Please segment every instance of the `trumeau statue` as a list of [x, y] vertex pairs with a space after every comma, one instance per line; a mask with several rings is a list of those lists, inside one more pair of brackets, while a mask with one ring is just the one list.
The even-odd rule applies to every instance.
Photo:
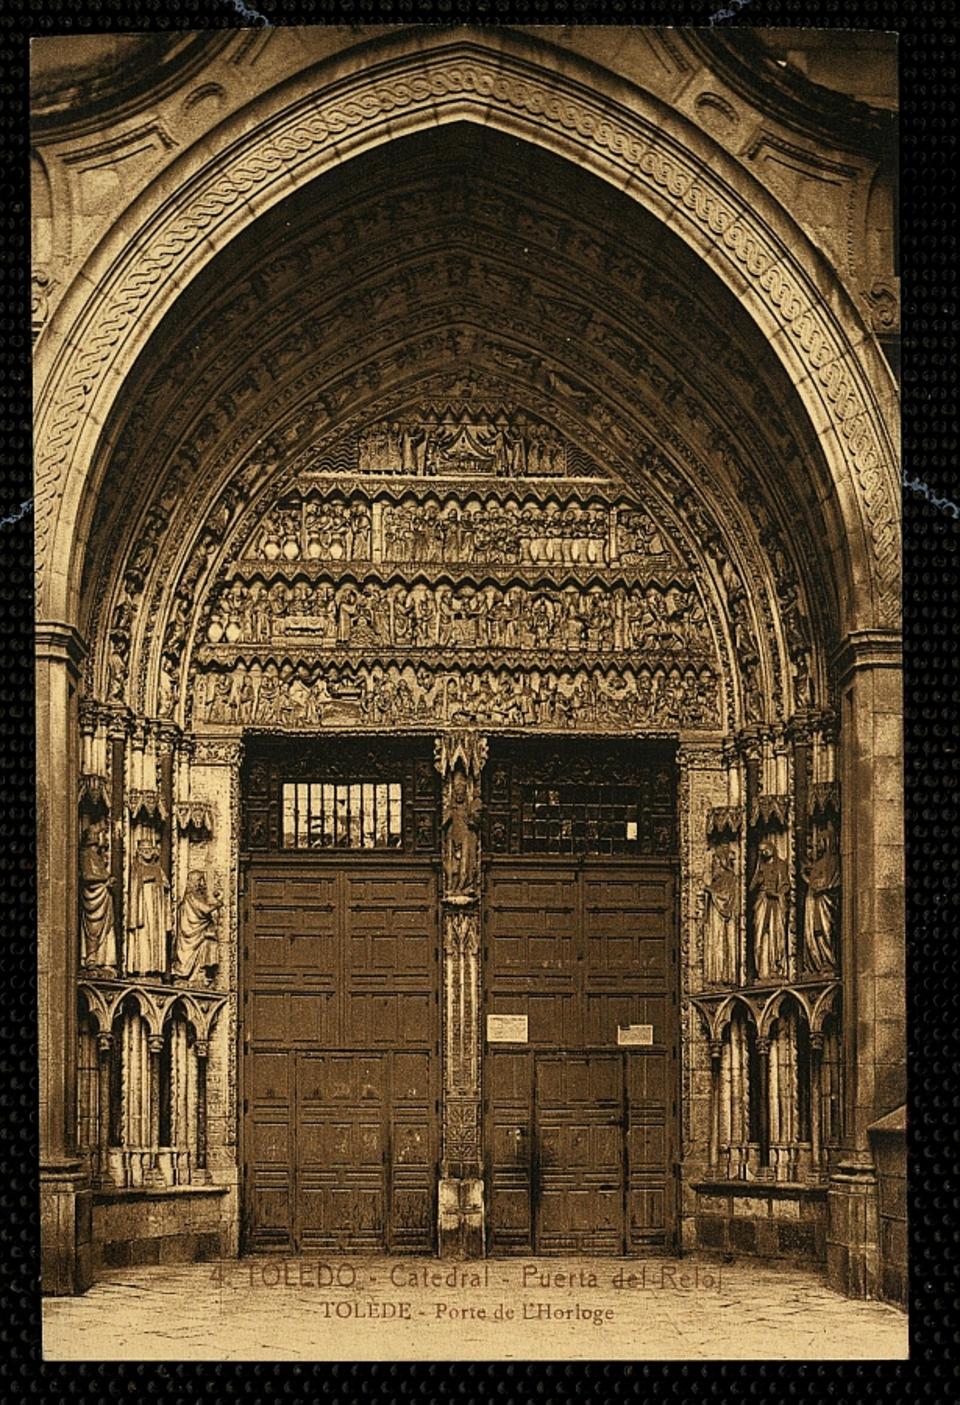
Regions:
[[757, 863], [751, 885], [753, 912], [756, 972], [759, 979], [775, 978], [786, 974], [787, 915], [789, 896], [789, 876], [786, 861], [779, 856], [774, 839], [768, 837], [760, 843]]
[[191, 981], [199, 971], [204, 971], [209, 981], [219, 962], [217, 924], [223, 904], [221, 898], [208, 898], [206, 876], [202, 870], [192, 870], [188, 873], [186, 890], [179, 904], [171, 974], [180, 979]]
[[459, 766], [451, 778], [443, 816], [445, 893], [449, 897], [475, 897], [478, 882], [479, 836], [481, 803], [473, 792], [473, 783]]
[[80, 903], [82, 964], [86, 967], [115, 969], [117, 960], [116, 939], [112, 893], [113, 883], [109, 868], [109, 842], [106, 825], [98, 823], [85, 825], [82, 831], [80, 853], [80, 874], [81, 882]]
[[805, 866], [802, 872], [806, 885], [803, 932], [803, 966], [807, 971], [818, 972], [834, 968], [836, 964], [835, 941], [837, 896], [840, 883], [840, 868], [833, 825], [827, 825], [824, 829], [817, 831], [815, 839], [815, 857], [812, 863]]
[[704, 978], [708, 984], [734, 985], [737, 979], [739, 922], [738, 893], [734, 847], [728, 844], [720, 844], [712, 855], [710, 881], [704, 890]]
[[169, 884], [162, 870], [159, 844], [153, 839], [139, 839], [131, 866], [130, 896], [125, 966], [128, 973], [136, 975], [153, 975], [165, 973], [167, 964], [166, 953], [166, 939], [169, 928]]

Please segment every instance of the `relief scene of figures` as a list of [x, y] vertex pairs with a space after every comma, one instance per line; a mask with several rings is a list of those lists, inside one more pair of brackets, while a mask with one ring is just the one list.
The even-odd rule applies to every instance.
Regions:
[[583, 467], [553, 427], [520, 414], [455, 407], [423, 406], [419, 413], [395, 420], [383, 420], [367, 428], [359, 437], [357, 469], [362, 473], [389, 473], [417, 476], [479, 474], [497, 477], [564, 477], [570, 472], [583, 472]]
[[291, 495], [266, 514], [249, 538], [242, 555], [251, 562], [307, 562], [472, 563], [523, 565], [636, 565], [642, 563], [663, 568], [676, 560], [667, 538], [648, 513], [640, 508], [593, 499], [540, 499], [493, 496], [403, 496], [400, 501], [362, 496]]
[[500, 649], [603, 653], [625, 648], [710, 655], [713, 646], [700, 602], [692, 589], [676, 583], [664, 589], [658, 586], [531, 589], [525, 585], [415, 584], [320, 580], [315, 583], [302, 578], [295, 581], [235, 580], [214, 599], [205, 633], [209, 646], [262, 644], [282, 639], [302, 639], [326, 649], [361, 649], [384, 646], [402, 650], [457, 649]]
[[582, 669], [575, 672], [442, 669], [395, 665], [352, 668], [272, 662], [235, 665], [229, 672], [211, 672], [198, 678], [198, 722], [293, 729], [359, 724], [383, 727], [435, 725], [513, 727], [535, 725], [562, 730], [579, 727], [618, 730], [658, 726], [716, 727], [719, 722], [717, 681], [712, 669]]

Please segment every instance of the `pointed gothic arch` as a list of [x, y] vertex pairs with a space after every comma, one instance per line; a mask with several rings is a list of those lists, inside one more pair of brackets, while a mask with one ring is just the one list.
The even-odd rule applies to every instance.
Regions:
[[[59, 305], [38, 346], [38, 607], [50, 685], [42, 681], [42, 797], [74, 792], [76, 774], [109, 799], [116, 918], [122, 928], [129, 856], [143, 831], [155, 838], [176, 906], [186, 874], [201, 864], [222, 905], [215, 992], [184, 994], [215, 1030], [223, 1068], [237, 1030], [241, 755], [245, 733], [440, 732], [447, 749], [452, 728], [521, 731], [532, 677], [556, 699], [536, 720], [542, 730], [679, 740], [680, 920], [686, 987], [723, 1027], [718, 999], [759, 1014], [769, 989], [748, 995], [699, 990], [700, 899], [714, 845], [708, 813], [735, 851], [740, 984], [773, 980], [804, 1010], [840, 975], [872, 999], [861, 918], [879, 880], [871, 849], [890, 828], [871, 767], [875, 712], [887, 712], [899, 604], [893, 384], [844, 287], [786, 209], [685, 117], [642, 90], [518, 36], [455, 32], [391, 36], [282, 83], [181, 154], [105, 237]], [[605, 514], [605, 541], [510, 559], [441, 555], [425, 569], [413, 548], [391, 561], [382, 524], [407, 500], [445, 520], [427, 470], [364, 460], [365, 435], [436, 422], [463, 481], [442, 491], [469, 505], [474, 472], [503, 524], [552, 508]], [[615, 602], [609, 631], [573, 624], [568, 638], [477, 642], [472, 633], [411, 643], [395, 630], [396, 610], [438, 603], [455, 579], [500, 608], [512, 590], [528, 612], [576, 593], [575, 618], [598, 586]], [[841, 793], [859, 801], [844, 812], [842, 937], [814, 983], [800, 958], [801, 905], [816, 806], [839, 821]], [[41, 873], [50, 942], [76, 929], [74, 817], [49, 839]], [[631, 591], [695, 599], [704, 646], [671, 655], [670, 628], [626, 628]], [[377, 550], [310, 553], [309, 515], [358, 502], [379, 511]], [[782, 877], [772, 969], [752, 970], [757, 852], [770, 842]], [[321, 638], [319, 591], [368, 593], [388, 624]], [[576, 473], [525, 475], [482, 458], [498, 436], [525, 454], [542, 431]], [[440, 706], [443, 646], [484, 653], [473, 673], [482, 708]], [[214, 1175], [234, 1164], [238, 1092], [229, 1075], [218, 1089]], [[874, 1085], [846, 1077], [846, 1136], [862, 1156]], [[644, 512], [663, 550], [616, 560], [617, 523]], [[458, 1088], [443, 1135], [476, 1161], [476, 1109]], [[229, 619], [261, 584], [280, 601], [269, 637]], [[873, 1057], [854, 998], [844, 999], [843, 1057], [852, 1069]], [[448, 959], [467, 963], [478, 934], [465, 913], [443, 934]], [[269, 556], [264, 523], [299, 512], [291, 555]], [[87, 977], [112, 1000], [123, 970]], [[398, 710], [373, 715], [385, 678]], [[70, 1113], [48, 1138], [68, 1148]], [[463, 1170], [458, 1204], [469, 1203], [475, 1179]], [[453, 193], [454, 231], [437, 192]], [[457, 765], [442, 763], [448, 804]], [[203, 823], [174, 827], [181, 808]]]

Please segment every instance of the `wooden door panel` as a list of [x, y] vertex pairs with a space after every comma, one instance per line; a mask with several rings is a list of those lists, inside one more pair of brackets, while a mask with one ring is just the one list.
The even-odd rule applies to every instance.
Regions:
[[570, 975], [576, 962], [575, 942], [578, 930], [578, 876], [576, 870], [552, 870], [549, 877], [492, 869], [488, 887], [485, 938], [495, 951], [491, 956], [497, 970], [507, 977], [512, 971], [526, 976], [545, 973]]
[[385, 1123], [386, 1073], [383, 1059], [341, 1052], [300, 1054], [298, 1061], [298, 1122], [297, 1126], [298, 1198], [298, 1242], [304, 1247], [345, 1251], [375, 1247], [383, 1228], [385, 1213], [386, 1127]]
[[288, 1247], [332, 1252], [431, 1251], [434, 1237], [438, 1103], [438, 963], [436, 875], [424, 862], [336, 864], [307, 858], [302, 870], [289, 863], [250, 875], [245, 948], [245, 1090], [247, 1107], [245, 1157], [248, 1168], [247, 1242], [250, 1248]]
[[627, 1088], [629, 1104], [634, 1114], [643, 1106], [650, 1106], [664, 1113], [669, 1090], [668, 1085], [670, 1061], [667, 1054], [653, 1050], [632, 1050], [627, 1060]]
[[666, 1202], [665, 1191], [660, 1187], [629, 1188], [627, 1200], [627, 1219], [628, 1229], [627, 1252], [639, 1252], [650, 1246], [662, 1247], [665, 1242], [667, 1231]]
[[484, 1068], [487, 1102], [486, 1141], [488, 1204], [488, 1246], [491, 1253], [530, 1254], [533, 1246], [532, 1197], [532, 1054], [527, 1050], [519, 1052], [487, 1046]]
[[286, 1050], [258, 1051], [248, 1060], [247, 1181], [248, 1214], [251, 1244], [256, 1248], [269, 1249], [292, 1247], [295, 1189], [291, 1150], [294, 1109], [291, 1062], [293, 1056]]
[[388, 1050], [423, 1038], [423, 1034], [433, 1021], [435, 998], [431, 992], [402, 992], [388, 993], [353, 989], [345, 997], [344, 1024], [344, 1045]]
[[568, 1054], [537, 1057], [535, 1079], [537, 1155], [537, 1207], [535, 1246], [537, 1252], [621, 1253], [623, 1241], [623, 1063], [620, 1055]]
[[[650, 1047], [664, 1046], [667, 1029], [667, 1017], [673, 1015], [672, 1007], [665, 996], [592, 989], [585, 993], [583, 1000], [583, 1027], [584, 1041], [588, 1046], [618, 1047], [618, 1031], [622, 1026], [643, 1025], [652, 1027]], [[635, 1046], [642, 1056], [644, 1046]]]
[[317, 976], [333, 978], [336, 971], [336, 930], [337, 886], [334, 874], [308, 878], [294, 873], [280, 877], [254, 874], [250, 884], [249, 901], [254, 937], [250, 954], [257, 985], [311, 983]]
[[[492, 1252], [617, 1253], [665, 1244], [671, 1228], [675, 1098], [676, 1005], [674, 880], [671, 872], [634, 862], [586, 859], [577, 865], [499, 857], [488, 866], [484, 895], [485, 997], [487, 1014], [527, 1014], [529, 1039], [523, 1055], [485, 1048], [489, 1244]], [[619, 1027], [651, 1025], [652, 1044], [620, 1046]]]

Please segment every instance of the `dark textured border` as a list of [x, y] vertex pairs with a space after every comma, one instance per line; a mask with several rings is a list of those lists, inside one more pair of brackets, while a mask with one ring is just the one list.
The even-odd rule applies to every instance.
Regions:
[[135, 0], [82, 3], [7, 0], [0, 14], [0, 95], [4, 136], [0, 255], [3, 261], [0, 516], [4, 537], [0, 563], [0, 625], [5, 639], [2, 706], [4, 758], [0, 796], [0, 849], [6, 860], [2, 890], [2, 1106], [4, 1166], [0, 1202], [0, 1280], [4, 1311], [2, 1334], [8, 1393], [20, 1397], [108, 1399], [131, 1390], [169, 1400], [233, 1392], [251, 1399], [307, 1391], [335, 1400], [481, 1399], [578, 1398], [607, 1402], [654, 1391], [682, 1400], [727, 1399], [752, 1389], [780, 1400], [860, 1399], [870, 1390], [894, 1401], [921, 1390], [931, 1402], [954, 1398], [957, 1373], [953, 1305], [956, 1295], [958, 1039], [952, 994], [958, 975], [958, 747], [952, 707], [960, 679], [952, 626], [958, 612], [957, 515], [935, 498], [960, 502], [956, 457], [956, 291], [948, 272], [957, 257], [956, 82], [957, 31], [952, 0], [906, 5], [866, 0], [742, 0], [737, 24], [874, 28], [900, 31], [903, 93], [905, 477], [914, 482], [905, 500], [909, 958], [910, 962], [912, 1363], [828, 1365], [760, 1364], [564, 1364], [246, 1366], [40, 1365], [36, 1188], [32, 658], [30, 467], [29, 296], [27, 223], [27, 35], [238, 27], [256, 9], [278, 23], [483, 21], [707, 24], [716, 10], [737, 8], [731, 0], [678, 0], [674, 4], [482, 3], [311, 3], [307, 0]]

